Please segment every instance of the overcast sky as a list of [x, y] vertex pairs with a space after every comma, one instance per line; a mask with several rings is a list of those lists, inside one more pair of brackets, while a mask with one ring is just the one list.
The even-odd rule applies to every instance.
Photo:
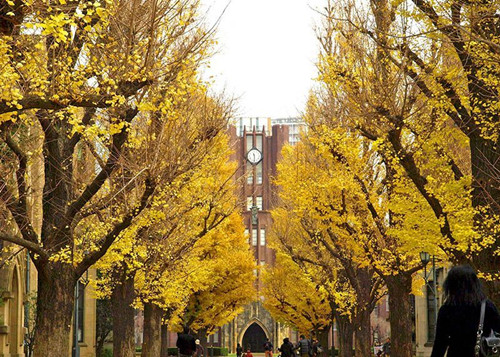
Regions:
[[319, 9], [327, 0], [203, 0], [208, 12], [208, 19], [211, 23], [215, 22], [225, 7], [229, 3], [220, 23], [217, 37], [219, 41], [219, 52], [215, 55], [205, 76], [213, 76], [216, 91], [225, 88], [226, 92], [239, 97], [238, 115], [278, 118], [298, 115], [304, 108], [306, 99], [316, 73], [315, 64], [318, 52], [318, 45], [315, 38], [314, 25], [319, 23], [319, 16], [312, 8]]

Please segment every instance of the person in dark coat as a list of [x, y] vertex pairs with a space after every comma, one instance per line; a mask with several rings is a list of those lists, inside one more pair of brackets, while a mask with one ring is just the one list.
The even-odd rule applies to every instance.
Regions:
[[240, 343], [237, 344], [236, 353], [237, 357], [242, 357], [243, 350], [241, 345], [240, 344]]
[[196, 348], [195, 337], [190, 334], [188, 329], [184, 329], [183, 333], [178, 333], [178, 337], [177, 339], [176, 346], [178, 349], [178, 354], [181, 356], [191, 356], [196, 352]]
[[483, 332], [486, 337], [490, 335], [491, 330], [500, 332], [500, 316], [496, 307], [491, 301], [487, 300], [482, 288], [481, 284], [474, 270], [468, 265], [454, 266], [449, 272], [447, 277], [443, 285], [444, 293], [444, 304], [439, 310], [436, 329], [436, 334], [431, 357], [444, 357], [447, 349], [447, 357], [473, 357], [475, 352], [476, 336], [480, 318], [480, 310], [482, 301], [486, 301], [486, 307]]
[[289, 338], [284, 338], [283, 341], [283, 343], [279, 349], [279, 350], [281, 353], [281, 357], [292, 357], [294, 354], [294, 348], [293, 344], [289, 341]]
[[204, 349], [202, 345], [200, 344], [200, 340], [198, 339], [195, 340], [196, 348], [196, 357], [204, 357]]
[[312, 356], [312, 349], [311, 342], [307, 339], [306, 339], [305, 335], [300, 335], [300, 339], [295, 347], [296, 350], [299, 350], [301, 357], [310, 357], [311, 354]]
[[266, 340], [266, 341], [263, 346], [264, 348], [265, 353], [265, 357], [273, 357], [273, 351], [274, 347], [272, 343], [270, 341], [268, 337]]

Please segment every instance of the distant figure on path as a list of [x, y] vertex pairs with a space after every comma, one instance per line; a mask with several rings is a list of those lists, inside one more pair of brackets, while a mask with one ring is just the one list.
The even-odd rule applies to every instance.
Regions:
[[293, 345], [289, 340], [289, 338], [284, 338], [283, 341], [283, 343], [279, 349], [279, 350], [281, 353], [281, 357], [293, 357], [294, 346]]
[[195, 339], [190, 333], [189, 335], [189, 330], [188, 328], [184, 328], [183, 333], [178, 333], [178, 337], [177, 340], [176, 345], [178, 349], [178, 353], [180, 357], [184, 357], [187, 356], [191, 357], [196, 351], [197, 347], [196, 346]]
[[272, 357], [273, 355], [273, 345], [270, 341], [269, 338], [267, 338], [265, 343], [264, 344], [265, 357]]
[[313, 338], [312, 345], [312, 356], [315, 357], [319, 356], [319, 354], [323, 352], [323, 349], [317, 338]]
[[473, 357], [475, 354], [475, 346], [480, 317], [480, 313], [482, 302], [485, 301], [485, 310], [483, 331], [483, 335], [489, 336], [491, 331], [500, 332], [500, 316], [498, 311], [494, 304], [487, 299], [480, 282], [474, 270], [468, 265], [454, 266], [449, 272], [443, 284], [444, 294], [444, 303], [439, 310], [436, 329], [436, 334], [432, 353], [430, 357], [443, 357], [447, 349], [447, 357]]
[[243, 350], [241, 345], [240, 344], [240, 343], [237, 344], [236, 353], [237, 357], [242, 357]]
[[196, 348], [196, 357], [203, 357], [204, 355], [204, 349], [202, 345], [200, 344], [200, 340], [198, 339], [195, 340]]
[[250, 348], [248, 348], [246, 353], [245, 356], [246, 357], [253, 357], [253, 353], [252, 355]]
[[304, 335], [300, 335], [300, 339], [297, 344], [295, 348], [296, 350], [298, 349], [301, 356], [302, 357], [311, 357], [312, 353], [312, 347], [310, 341], [306, 339]]
[[391, 350], [391, 346], [390, 337], [388, 337], [386, 341], [383, 345], [382, 349], [383, 353], [383, 356], [390, 356]]

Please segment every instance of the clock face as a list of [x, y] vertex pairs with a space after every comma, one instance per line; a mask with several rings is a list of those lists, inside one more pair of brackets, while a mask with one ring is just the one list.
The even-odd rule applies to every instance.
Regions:
[[253, 148], [248, 152], [247, 157], [248, 161], [252, 164], [254, 165], [260, 162], [262, 158], [262, 153], [257, 149], [255, 148]]

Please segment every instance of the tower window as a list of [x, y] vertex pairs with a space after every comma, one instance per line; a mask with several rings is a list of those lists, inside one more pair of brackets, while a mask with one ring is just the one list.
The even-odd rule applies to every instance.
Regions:
[[260, 231], [260, 246], [265, 246], [266, 244], [266, 230], [263, 228], [261, 228]]
[[256, 165], [256, 170], [257, 184], [262, 184], [263, 180], [262, 163], [262, 161]]
[[249, 196], [248, 198], [247, 196], [247, 210], [250, 211], [253, 205], [253, 197]]
[[257, 229], [252, 229], [252, 244], [253, 246], [257, 246]]
[[256, 138], [256, 148], [260, 151], [262, 152], [263, 150], [263, 136], [261, 135], [257, 135]]
[[259, 210], [263, 210], [263, 203], [262, 196], [258, 196], [257, 198], [256, 196], [256, 206], [257, 206]]

